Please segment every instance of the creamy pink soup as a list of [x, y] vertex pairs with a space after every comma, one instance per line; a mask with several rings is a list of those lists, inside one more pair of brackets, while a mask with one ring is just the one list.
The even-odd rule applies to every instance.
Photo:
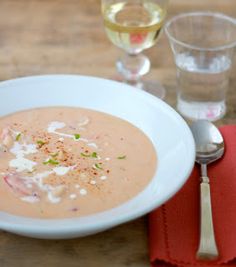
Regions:
[[16, 113], [0, 118], [0, 210], [17, 215], [39, 218], [62, 218], [82, 216], [103, 211], [117, 206], [132, 198], [145, 188], [152, 178], [156, 170], [157, 158], [155, 150], [151, 142], [143, 132], [128, 122], [107, 114], [87, 109], [64, 107], [52, 107], [28, 110]]

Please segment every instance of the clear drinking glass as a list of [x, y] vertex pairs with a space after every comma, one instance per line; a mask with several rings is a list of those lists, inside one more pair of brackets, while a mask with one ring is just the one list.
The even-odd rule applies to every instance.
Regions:
[[236, 44], [236, 20], [223, 14], [210, 12], [195, 12], [193, 13], [187, 13], [178, 15], [168, 21], [165, 27], [165, 31], [168, 37], [175, 59], [177, 70], [177, 108], [181, 114], [190, 119], [205, 119], [214, 121], [220, 118], [225, 114], [226, 108], [225, 100], [226, 92], [229, 82], [229, 75], [232, 64], [234, 48]]
[[166, 12], [168, 0], [102, 0], [102, 13], [104, 20], [104, 24], [107, 36], [113, 44], [125, 51], [124, 55], [120, 57], [116, 64], [117, 69], [123, 78], [124, 82], [128, 83], [150, 92], [163, 99], [165, 93], [163, 87], [158, 83], [141, 81], [142, 76], [149, 72], [150, 68], [150, 60], [140, 52], [151, 47], [156, 43], [162, 27]]

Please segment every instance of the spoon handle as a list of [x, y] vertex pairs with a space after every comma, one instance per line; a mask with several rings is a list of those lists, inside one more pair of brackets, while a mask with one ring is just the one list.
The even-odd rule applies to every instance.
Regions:
[[211, 199], [210, 192], [209, 178], [207, 176], [203, 176], [202, 181], [200, 185], [200, 196], [201, 200], [200, 204], [201, 208], [200, 235], [200, 241], [198, 250], [196, 255], [197, 259], [202, 260], [215, 260], [217, 259], [219, 255], [215, 239], [214, 232], [212, 217]]

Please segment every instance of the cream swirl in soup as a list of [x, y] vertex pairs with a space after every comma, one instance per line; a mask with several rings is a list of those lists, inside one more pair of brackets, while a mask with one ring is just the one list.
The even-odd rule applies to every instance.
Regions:
[[145, 134], [137, 128], [126, 121], [107, 114], [87, 109], [66, 107], [52, 107], [27, 110], [0, 118], [0, 210], [17, 215], [39, 218], [63, 218], [86, 215], [110, 209], [119, 205], [132, 198], [145, 188], [155, 173], [157, 162], [156, 152], [151, 142]]

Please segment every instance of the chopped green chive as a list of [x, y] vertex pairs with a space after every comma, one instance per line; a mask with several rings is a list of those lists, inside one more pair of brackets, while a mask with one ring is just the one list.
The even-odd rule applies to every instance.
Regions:
[[37, 144], [41, 147], [47, 143], [43, 142], [45, 141], [39, 140], [38, 139]]
[[97, 163], [93, 165], [98, 169], [102, 170], [104, 169], [100, 166], [101, 165]]
[[80, 139], [81, 135], [80, 137], [80, 134], [74, 134], [74, 138], [77, 140]]
[[21, 133], [18, 133], [15, 140], [18, 141], [19, 141], [21, 137]]
[[125, 159], [126, 157], [126, 155], [122, 156], [117, 157], [117, 159]]
[[95, 152], [94, 151], [91, 155], [91, 157], [96, 158], [97, 158], [97, 153]]
[[81, 153], [81, 156], [85, 157], [89, 157], [96, 158], [98, 157], [97, 152], [94, 152], [90, 154]]
[[81, 156], [86, 157], [90, 157], [92, 155], [89, 154], [81, 153]]
[[42, 163], [45, 165], [49, 164], [56, 165], [60, 163], [58, 162], [57, 161], [52, 159], [48, 159], [48, 160]]

